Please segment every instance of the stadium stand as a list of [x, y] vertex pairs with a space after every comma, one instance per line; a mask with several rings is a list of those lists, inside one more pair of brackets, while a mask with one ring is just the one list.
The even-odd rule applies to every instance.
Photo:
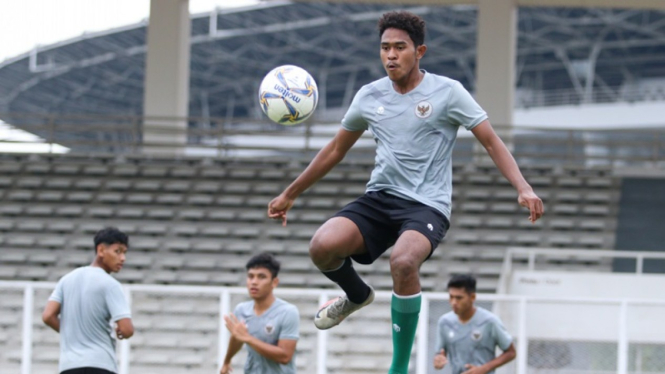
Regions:
[[[349, 159], [297, 201], [286, 227], [265, 218], [266, 203], [309, 163], [309, 158], [193, 158], [99, 155], [4, 155], [0, 156], [0, 170], [4, 170], [0, 191], [0, 279], [53, 282], [75, 267], [85, 265], [92, 260], [92, 235], [103, 225], [115, 225], [130, 234], [130, 252], [124, 269], [115, 276], [124, 284], [139, 284], [243, 286], [245, 262], [249, 254], [267, 250], [278, 255], [284, 264], [280, 279], [283, 288], [313, 287], [338, 292], [310, 263], [307, 243], [318, 226], [336, 210], [362, 193], [373, 163]], [[525, 174], [552, 210], [534, 226], [516, 204], [514, 191], [493, 168], [480, 163], [455, 164], [452, 227], [446, 239], [422, 268], [422, 283], [424, 291], [444, 291], [449, 275], [470, 272], [476, 275], [480, 292], [496, 292], [506, 246], [547, 246], [565, 248], [613, 248], [620, 183], [607, 167], [588, 168], [543, 166], [524, 167]], [[192, 303], [169, 302], [169, 296], [135, 293], [133, 301], [139, 338], [132, 342], [131, 369], [146, 373], [205, 372], [216, 365], [219, 325], [215, 310], [219, 303], [209, 298], [192, 297]], [[389, 326], [389, 309], [378, 304], [330, 333], [330, 373], [379, 372], [386, 371], [390, 358], [380, 342], [389, 338], [390, 331], [379, 326]], [[20, 363], [19, 322], [22, 295], [18, 293], [2, 301], [3, 318], [0, 336], [5, 341], [0, 363], [15, 367]], [[35, 296], [34, 373], [48, 373], [57, 362], [57, 343], [53, 334], [41, 325], [38, 313], [48, 292]], [[316, 332], [309, 321], [317, 302], [300, 303], [304, 343], [298, 345], [298, 367], [305, 372], [314, 371]], [[389, 291], [392, 285], [387, 255], [371, 265], [356, 268], [378, 290]], [[570, 256], [548, 260], [547, 267], [607, 272], [612, 261], [581, 260]], [[372, 325], [371, 333], [361, 343], [362, 349], [351, 352], [346, 344], [354, 330]]]
[[[286, 285], [322, 284], [307, 255], [308, 241], [319, 225], [344, 204], [362, 193], [370, 165], [350, 162], [340, 165], [338, 171], [302, 196], [289, 218], [289, 225], [284, 227], [264, 217], [267, 203], [291, 178], [290, 172], [305, 168], [307, 159], [215, 159], [213, 164], [201, 158], [163, 159], [140, 157], [121, 159], [111, 156], [35, 156], [3, 155], [0, 166], [5, 172], [0, 192], [0, 227], [3, 264], [12, 264], [2, 272], [21, 280], [56, 281], [59, 275], [92, 259], [91, 237], [102, 225], [116, 225], [131, 235], [131, 251], [125, 270], [117, 276], [124, 282], [133, 283], [240, 285], [243, 260], [248, 254], [263, 250], [274, 252], [289, 260], [282, 278]], [[505, 248], [509, 246], [534, 246], [582, 248], [613, 248], [620, 180], [613, 176], [609, 168], [524, 167], [524, 171], [550, 209], [544, 219], [532, 226], [515, 201], [515, 192], [494, 168], [468, 164], [455, 166], [452, 227], [444, 242], [423, 269], [425, 290], [442, 291], [448, 275], [469, 272], [478, 275], [481, 291], [495, 292]], [[370, 267], [358, 267], [363, 274], [386, 279], [378, 282], [377, 289], [389, 289], [389, 267], [386, 256]], [[71, 174], [75, 171], [104, 171], [95, 176]], [[211, 170], [226, 170], [225, 176], [211, 175]]]

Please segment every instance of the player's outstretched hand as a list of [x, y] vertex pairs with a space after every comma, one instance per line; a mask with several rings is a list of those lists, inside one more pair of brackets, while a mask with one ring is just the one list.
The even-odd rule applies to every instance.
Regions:
[[241, 321], [233, 314], [229, 314], [224, 316], [224, 320], [227, 328], [230, 332], [234, 338], [244, 343], [248, 341], [251, 336], [248, 331], [247, 325], [242, 321]]
[[440, 349], [442, 350], [434, 356], [434, 368], [438, 370], [442, 369], [448, 362], [444, 349]]
[[221, 369], [220, 372], [220, 374], [230, 374], [233, 370], [230, 364], [224, 364]]
[[272, 200], [268, 205], [268, 217], [274, 219], [282, 219], [282, 225], [286, 227], [287, 221], [287, 211], [292, 207], [294, 203], [294, 199], [291, 199], [282, 194]]
[[527, 189], [529, 190], [519, 191], [518, 201], [519, 205], [528, 208], [530, 212], [529, 220], [534, 223], [543, 216], [544, 210], [542, 200], [534, 193], [532, 189]]

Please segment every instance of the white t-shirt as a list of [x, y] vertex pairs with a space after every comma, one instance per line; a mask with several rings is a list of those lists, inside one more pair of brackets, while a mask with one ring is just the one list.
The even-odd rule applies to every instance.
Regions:
[[61, 303], [60, 322], [60, 357], [59, 368], [60, 372], [76, 368], [89, 367], [101, 368], [113, 372], [117, 372], [114, 333], [110, 323], [126, 318], [131, 318], [131, 312], [125, 298], [121, 284], [102, 269], [98, 267], [87, 266], [76, 269], [61, 278], [49, 299]]

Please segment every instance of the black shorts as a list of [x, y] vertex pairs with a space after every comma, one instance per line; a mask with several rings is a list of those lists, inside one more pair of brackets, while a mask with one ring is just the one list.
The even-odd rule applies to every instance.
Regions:
[[115, 374], [115, 373], [104, 369], [92, 367], [84, 367], [82, 368], [77, 368], [64, 371], [59, 374]]
[[450, 226], [448, 219], [439, 211], [421, 203], [405, 199], [380, 191], [370, 191], [344, 207], [333, 217], [345, 217], [354, 222], [359, 229], [363, 237], [367, 253], [360, 255], [355, 255], [351, 258], [361, 264], [371, 264], [390, 247], [394, 245], [398, 238], [404, 231], [413, 230], [420, 232], [428, 238], [431, 244], [431, 249], [429, 257], [444, 237]]

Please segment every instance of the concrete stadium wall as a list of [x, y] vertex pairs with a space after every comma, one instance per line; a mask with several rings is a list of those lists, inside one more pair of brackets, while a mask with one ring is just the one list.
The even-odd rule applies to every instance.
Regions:
[[[665, 276], [649, 274], [583, 273], [575, 273], [548, 271], [515, 271], [512, 275], [509, 293], [515, 295], [542, 298], [528, 306], [526, 323], [531, 337], [540, 339], [574, 341], [617, 341], [623, 333], [632, 341], [655, 343], [665, 343], [665, 325], [659, 322], [665, 309], [665, 303], [661, 305], [643, 305], [638, 302], [628, 308], [619, 301], [619, 299], [665, 301], [665, 294], [653, 291], [665, 289]], [[516, 311], [505, 308], [499, 312], [503, 318], [510, 320]]]

